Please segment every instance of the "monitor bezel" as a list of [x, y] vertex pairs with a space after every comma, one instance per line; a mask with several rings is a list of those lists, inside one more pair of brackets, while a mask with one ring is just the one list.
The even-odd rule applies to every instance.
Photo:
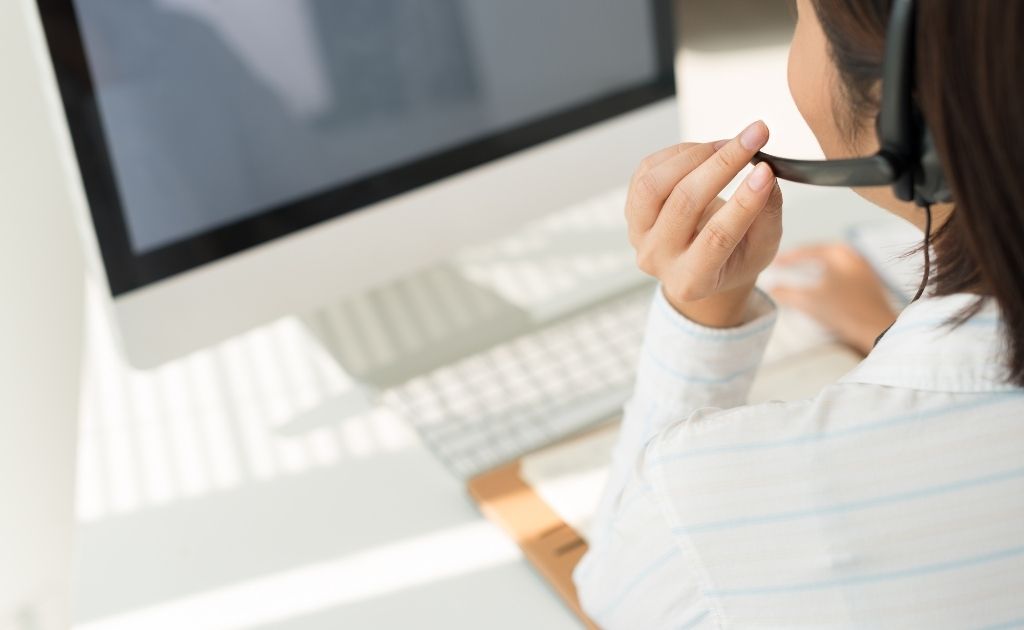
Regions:
[[654, 80], [637, 84], [605, 96], [499, 132], [312, 195], [292, 202], [271, 207], [253, 215], [140, 254], [132, 249], [97, 100], [73, 0], [36, 0], [56, 76], [71, 137], [111, 294], [116, 297], [360, 209], [639, 108], [675, 94], [672, 0], [651, 0], [658, 72]]

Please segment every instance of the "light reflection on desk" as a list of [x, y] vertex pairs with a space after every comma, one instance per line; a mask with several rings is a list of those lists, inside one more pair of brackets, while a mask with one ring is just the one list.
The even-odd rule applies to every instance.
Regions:
[[334, 465], [341, 459], [365, 457], [406, 448], [415, 440], [410, 430], [395, 416], [382, 409], [297, 433], [282, 430], [293, 418], [351, 390], [353, 384], [296, 319], [289, 317], [148, 372], [127, 368], [118, 354], [111, 331], [104, 324], [100, 303], [94, 291], [89, 306], [86, 358], [83, 373], [78, 485], [78, 513], [80, 522], [91, 522], [187, 498], [193, 498], [251, 483]]

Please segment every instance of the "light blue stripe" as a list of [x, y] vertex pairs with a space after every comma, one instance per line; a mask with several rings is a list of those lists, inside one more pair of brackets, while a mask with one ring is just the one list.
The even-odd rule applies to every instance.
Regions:
[[686, 383], [702, 385], [709, 385], [724, 384], [735, 380], [741, 377], [752, 374], [759, 367], [760, 363], [752, 365], [735, 372], [719, 377], [710, 378], [685, 374], [664, 363], [650, 352], [646, 352], [645, 355], [650, 362], [662, 371], [674, 379]]
[[778, 586], [769, 586], [732, 589], [724, 589], [708, 592], [706, 596], [723, 598], [732, 597], [743, 597], [784, 594], [870, 584], [916, 577], [970, 568], [1018, 557], [1024, 556], [1024, 546], [1017, 546], [988, 553], [949, 561], [912, 567], [907, 569], [855, 576], [831, 580], [818, 581]]
[[1001, 393], [978, 400], [894, 416], [874, 422], [838, 430], [817, 432], [780, 440], [754, 442], [686, 450], [652, 459], [650, 465], [656, 467], [669, 463], [693, 458], [730, 453], [790, 447], [847, 437], [873, 431], [896, 427], [959, 412], [973, 410], [1010, 401], [1024, 399], [1024, 392], [1013, 391]]
[[978, 630], [1011, 630], [1017, 628], [1024, 628], [1024, 617], [993, 625], [985, 626]]
[[709, 615], [709, 611], [705, 610], [681, 625], [676, 628], [676, 630], [690, 630], [698, 625]]
[[636, 576], [631, 579], [616, 596], [612, 598], [607, 606], [596, 615], [600, 618], [605, 617], [613, 612], [625, 599], [631, 592], [677, 555], [677, 550], [673, 547], [669, 552], [665, 553], [639, 572]]
[[[711, 341], [741, 341], [762, 334], [771, 330], [776, 323], [777, 315], [773, 315], [766, 323], [748, 330], [738, 329], [721, 329], [715, 332], [707, 332], [685, 325], [677, 320], [683, 315], [668, 309], [672, 308], [661, 298], [655, 300], [659, 313], [665, 321], [677, 330], [693, 338]], [[695, 328], [698, 324], [692, 324]], [[660, 286], [657, 290], [661, 290]]]
[[880, 506], [936, 496], [984, 486], [1020, 478], [1024, 478], [1024, 467], [1004, 472], [937, 485], [906, 492], [875, 497], [858, 501], [832, 505], [823, 507], [717, 521], [677, 527], [672, 528], [674, 534], [696, 534], [811, 517], [853, 512]]

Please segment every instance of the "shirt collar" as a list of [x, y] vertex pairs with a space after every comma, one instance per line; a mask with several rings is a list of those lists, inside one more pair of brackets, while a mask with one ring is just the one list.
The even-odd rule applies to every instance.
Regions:
[[973, 303], [977, 296], [969, 294], [955, 294], [949, 296], [924, 298], [906, 307], [893, 326], [860, 365], [842, 378], [841, 382], [865, 383], [932, 391], [959, 392], [991, 392], [1016, 390], [1016, 386], [1008, 382], [1005, 366], [1006, 344], [1000, 330], [1000, 313], [994, 300], [987, 300], [981, 310], [962, 325], [955, 328], [944, 323]]

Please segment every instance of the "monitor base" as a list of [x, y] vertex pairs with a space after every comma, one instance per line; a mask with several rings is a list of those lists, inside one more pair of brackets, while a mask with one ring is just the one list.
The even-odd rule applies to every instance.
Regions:
[[527, 334], [629, 291], [650, 280], [636, 269], [633, 252], [628, 243], [622, 209], [626, 191], [618, 188], [603, 192], [585, 202], [533, 222], [507, 236], [460, 251], [446, 261], [399, 280], [350, 297], [302, 317], [303, 323], [352, 378], [372, 388], [384, 390], [520, 335]]

